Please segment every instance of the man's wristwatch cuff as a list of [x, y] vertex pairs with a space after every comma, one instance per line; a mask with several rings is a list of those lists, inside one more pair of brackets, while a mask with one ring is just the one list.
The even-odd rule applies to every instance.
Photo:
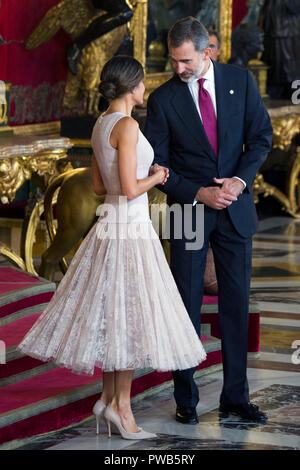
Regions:
[[237, 176], [232, 177], [235, 178], [242, 182], [244, 186], [244, 188], [242, 189], [240, 194], [242, 194], [244, 190], [247, 186], [246, 182], [244, 180]]

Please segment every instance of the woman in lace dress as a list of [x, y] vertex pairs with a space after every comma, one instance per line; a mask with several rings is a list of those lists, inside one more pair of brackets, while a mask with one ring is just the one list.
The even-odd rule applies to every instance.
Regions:
[[45, 361], [52, 360], [79, 373], [94, 374], [94, 366], [101, 366], [103, 371], [103, 386], [101, 397], [95, 404], [93, 411], [96, 417], [98, 433], [100, 417], [106, 421], [110, 436], [112, 423], [124, 439], [141, 439], [155, 437], [153, 433], [146, 432], [137, 426], [131, 409], [130, 398], [132, 380], [135, 369], [150, 367], [159, 371], [186, 369], [197, 365], [206, 358], [206, 353], [188, 315], [170, 270], [161, 244], [150, 219], [147, 192], [157, 184], [164, 184], [168, 176], [168, 169], [156, 165], [152, 167], [153, 149], [140, 130], [138, 124], [131, 116], [133, 106], [142, 104], [145, 87], [143, 81], [144, 75], [142, 65], [132, 57], [118, 56], [110, 60], [104, 67], [101, 74], [100, 93], [110, 102], [107, 111], [99, 117], [94, 127], [91, 141], [93, 149], [92, 166], [93, 189], [97, 195], [106, 194], [104, 204], [96, 210], [99, 217], [77, 250], [67, 271], [46, 309], [25, 337], [19, 347], [23, 352]]

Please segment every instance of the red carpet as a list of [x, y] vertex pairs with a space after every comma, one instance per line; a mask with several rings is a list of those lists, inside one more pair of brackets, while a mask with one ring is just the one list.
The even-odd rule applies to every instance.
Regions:
[[[50, 300], [56, 288], [55, 284], [42, 278], [33, 276], [14, 267], [0, 267], [0, 340], [5, 341], [6, 351], [6, 364], [0, 364], [0, 444], [30, 437], [60, 429], [74, 423], [77, 423], [90, 416], [93, 405], [100, 393], [102, 373], [98, 368], [93, 377], [73, 374], [67, 369], [57, 366], [53, 363], [45, 363], [21, 354], [16, 347]], [[160, 373], [149, 369], [136, 371], [131, 393], [133, 397], [158, 388], [173, 379], [171, 373]], [[201, 337], [208, 355], [207, 360], [198, 367], [205, 373], [220, 367], [221, 361], [220, 340], [210, 336], [210, 325], [204, 325]], [[215, 302], [215, 299], [208, 299], [208, 302]]]
[[[203, 305], [201, 311], [201, 325], [210, 324], [210, 333], [213, 337], [217, 338], [221, 338], [220, 331], [218, 310], [217, 305], [218, 301], [218, 297], [210, 296], [204, 296], [203, 301]], [[248, 344], [248, 353], [252, 354], [252, 358], [259, 352], [260, 348], [260, 314], [258, 306], [256, 303], [250, 303], [249, 308], [249, 313]]]

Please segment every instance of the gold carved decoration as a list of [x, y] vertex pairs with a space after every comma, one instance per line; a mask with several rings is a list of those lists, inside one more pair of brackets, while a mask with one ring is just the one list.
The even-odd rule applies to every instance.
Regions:
[[231, 43], [232, 21], [232, 0], [219, 0], [219, 23], [218, 28], [222, 43], [222, 47], [220, 57], [220, 62], [227, 63], [231, 55]]
[[60, 3], [49, 9], [38, 25], [34, 30], [25, 43], [26, 49], [33, 49], [46, 42], [52, 38], [61, 27], [70, 35], [73, 40], [85, 30], [86, 26], [93, 17], [94, 13], [91, 3], [84, 0], [62, 0]]
[[36, 174], [43, 177], [46, 185], [49, 178], [56, 173], [56, 161], [67, 157], [67, 151], [72, 145], [68, 138], [61, 137], [55, 138], [27, 136], [16, 136], [12, 139], [3, 139], [0, 149], [0, 187], [1, 203], [7, 203], [13, 201], [16, 192], [26, 180], [31, 178], [32, 174]]
[[[26, 235], [24, 243], [22, 247], [22, 257], [25, 261], [26, 270], [33, 274], [38, 275], [37, 271], [36, 271], [34, 266], [32, 253], [33, 251], [33, 244], [35, 240], [35, 235], [42, 216], [45, 211], [44, 204], [44, 199], [40, 199], [35, 205], [30, 215], [30, 218], [27, 225], [26, 231]], [[53, 198], [52, 203], [54, 206], [57, 202], [57, 194], [55, 194]], [[73, 168], [69, 167], [70, 171]]]
[[134, 9], [134, 14], [132, 20], [130, 24], [130, 34], [133, 39], [134, 49], [134, 56], [143, 66], [145, 69], [146, 61], [146, 51], [147, 29], [148, 0], [132, 0], [131, 3]]
[[15, 126], [13, 128], [13, 134], [18, 136], [19, 135], [25, 136], [26, 135], [37, 135], [41, 136], [50, 135], [60, 135], [60, 131], [61, 127], [60, 125], [60, 121], [51, 121], [53, 122], [49, 122], [25, 125]]
[[[92, 42], [84, 48], [81, 59], [78, 64], [78, 71], [76, 77], [68, 71], [66, 86], [63, 104], [65, 108], [69, 109], [77, 113], [88, 114], [98, 114], [99, 93], [97, 88], [100, 80], [100, 73], [105, 62], [111, 58], [117, 50], [126, 31], [126, 25], [118, 27]], [[38, 25], [25, 43], [26, 49], [33, 49], [52, 38], [60, 28], [64, 29], [71, 37], [74, 40], [83, 32], [92, 20], [107, 13], [103, 10], [96, 14], [91, 2], [84, 0], [62, 0], [60, 3], [49, 9]]]
[[[299, 181], [300, 167], [300, 146], [298, 146], [295, 151], [290, 160], [290, 165], [286, 179], [286, 189], [284, 193], [274, 186], [264, 181], [263, 177], [260, 173], [256, 176], [253, 187], [254, 200], [257, 204], [258, 200], [258, 196], [261, 194], [265, 197], [272, 196], [279, 201], [285, 211], [296, 218], [300, 218], [300, 185]], [[273, 128], [273, 148], [278, 148], [284, 151], [289, 150], [293, 138], [300, 133], [300, 114], [289, 114], [289, 106], [286, 110], [282, 108], [283, 112], [281, 116], [271, 117]], [[297, 200], [296, 193], [297, 188], [298, 190], [298, 198]], [[270, 110], [270, 114], [272, 114], [272, 110]], [[281, 110], [279, 108], [279, 115]]]
[[278, 148], [282, 150], [287, 150], [290, 146], [292, 140], [296, 134], [300, 132], [300, 114], [288, 114], [281, 117], [275, 117], [271, 118], [273, 127], [273, 147]]
[[[252, 73], [258, 86], [260, 93], [262, 98], [267, 98], [268, 96], [267, 91], [266, 93], [267, 81], [267, 72], [269, 68], [267, 65], [265, 65], [259, 58], [257, 59], [253, 59], [248, 62], [248, 67]], [[258, 54], [261, 55], [261, 53]]]
[[[14, 200], [16, 191], [21, 187], [25, 180], [33, 178], [41, 190], [44, 191], [53, 178], [61, 172], [72, 168], [71, 164], [61, 161], [67, 157], [67, 151], [72, 145], [68, 138], [59, 137], [55, 138], [46, 137], [22, 136], [18, 135], [11, 139], [3, 139], [4, 145], [0, 147], [0, 187], [1, 203], [7, 203]], [[22, 269], [24, 269], [33, 274], [37, 274], [33, 265], [32, 253], [36, 230], [43, 210], [43, 200], [41, 199], [36, 203], [31, 212], [26, 214], [23, 222], [22, 233], [21, 256], [20, 256], [4, 244], [0, 242], [0, 253], [15, 263]]]
[[26, 267], [24, 260], [10, 248], [0, 241], [0, 254], [7, 258], [8, 259], [14, 262], [19, 268], [23, 270], [27, 270]]
[[[67, 79], [63, 104], [67, 109], [77, 110], [82, 114], [97, 115], [100, 96], [98, 90], [98, 86], [100, 82], [100, 74], [104, 65], [116, 52], [120, 44], [120, 39], [126, 34], [126, 24], [114, 29], [114, 30], [93, 41], [84, 48], [81, 59], [78, 64], [78, 71], [75, 77], [69, 70]], [[78, 109], [78, 104], [81, 105]]]
[[157, 88], [163, 83], [170, 79], [173, 75], [172, 72], [164, 72], [160, 73], [156, 73], [146, 74], [145, 79], [145, 90], [144, 99], [145, 103], [147, 102], [148, 98], [152, 91], [153, 91]]
[[8, 158], [4, 158], [0, 160], [0, 185], [1, 203], [6, 203], [11, 202], [15, 198], [15, 194], [18, 188], [22, 186], [22, 185], [25, 180], [30, 178], [31, 174], [26, 167], [26, 157], [16, 157], [12, 159]]

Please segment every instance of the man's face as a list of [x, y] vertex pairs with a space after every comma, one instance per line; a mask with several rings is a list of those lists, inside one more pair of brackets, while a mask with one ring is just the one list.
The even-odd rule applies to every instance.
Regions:
[[169, 48], [169, 54], [171, 65], [173, 69], [178, 75], [182, 81], [187, 82], [192, 81], [199, 78], [205, 73], [209, 66], [209, 49], [206, 49], [202, 52], [196, 51], [194, 45], [192, 41], [186, 41], [180, 46], [175, 48], [171, 46]]
[[220, 56], [221, 50], [218, 46], [218, 41], [216, 36], [214, 35], [210, 35], [209, 38], [209, 47], [211, 51], [210, 53], [210, 57], [214, 60], [217, 61], [219, 54]]

